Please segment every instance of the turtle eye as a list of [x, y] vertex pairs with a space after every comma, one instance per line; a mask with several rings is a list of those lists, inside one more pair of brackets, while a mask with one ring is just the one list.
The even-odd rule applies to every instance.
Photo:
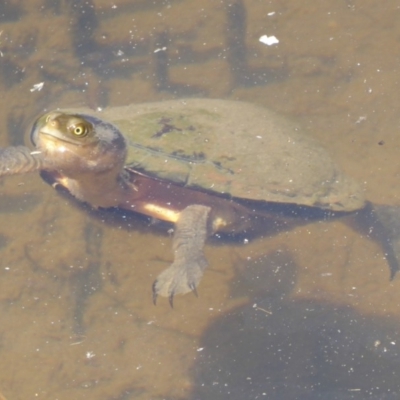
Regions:
[[70, 130], [73, 135], [77, 137], [84, 137], [88, 134], [89, 130], [89, 128], [88, 124], [83, 123], [80, 123], [70, 126]]

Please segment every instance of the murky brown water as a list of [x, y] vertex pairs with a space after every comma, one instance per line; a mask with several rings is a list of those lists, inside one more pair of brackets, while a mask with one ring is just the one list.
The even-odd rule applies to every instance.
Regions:
[[[169, 234], [137, 220], [137, 229], [126, 230], [99, 221], [59, 196], [35, 175], [6, 178], [0, 182], [0, 391], [8, 400], [43, 399], [238, 399], [251, 398], [290, 399], [394, 399], [400, 388], [396, 375], [400, 372], [400, 277], [390, 283], [388, 268], [380, 246], [337, 220], [304, 225], [273, 237], [256, 239], [246, 246], [214, 243], [205, 249], [211, 264], [199, 288], [200, 298], [189, 295], [176, 298], [174, 311], [163, 298], [155, 308], [151, 300], [151, 282], [172, 259]], [[40, 112], [60, 106], [109, 106], [195, 95], [244, 100], [261, 104], [302, 121], [348, 174], [359, 180], [371, 202], [399, 205], [399, 67], [400, 9], [397, 1], [378, 2], [367, 0], [341, 1], [197, 1], [97, 0], [89, 1], [7, 0], [0, 5], [0, 122], [0, 146], [22, 143], [31, 123]], [[266, 46], [257, 40], [264, 34], [278, 37], [278, 45]], [[42, 91], [30, 90], [39, 82], [45, 82]]]

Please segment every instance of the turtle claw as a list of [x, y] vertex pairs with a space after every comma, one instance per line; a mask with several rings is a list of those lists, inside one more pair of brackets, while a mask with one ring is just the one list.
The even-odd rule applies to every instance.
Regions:
[[194, 283], [192, 283], [188, 285], [189, 287], [197, 298], [199, 297], [198, 294], [196, 286]]
[[169, 303], [172, 309], [173, 307], [173, 299], [176, 294], [184, 294], [188, 292], [192, 291], [196, 297], [200, 297], [198, 295], [196, 284], [193, 282], [186, 282], [183, 286], [178, 279], [172, 279], [169, 283], [169, 281], [162, 283], [164, 279], [159, 279], [164, 277], [162, 275], [169, 269], [167, 269], [155, 280], [152, 286], [152, 294], [153, 304], [157, 306], [157, 299], [159, 295], [163, 296], [168, 297]]
[[[152, 288], [152, 292], [153, 304], [156, 305], [157, 301], [158, 294], [156, 286], [157, 282], [157, 280], [153, 282]], [[169, 303], [171, 308], [174, 308], [173, 303], [173, 301], [175, 293], [173, 290], [169, 295], [168, 297]]]
[[[153, 304], [156, 305], [157, 305], [158, 292], [157, 289], [157, 280], [155, 280], [152, 286], [152, 294]], [[174, 292], [171, 292], [168, 297], [169, 299], [169, 303], [171, 308], [173, 308], [173, 304]]]
[[157, 301], [158, 294], [157, 292], [156, 285], [157, 281], [154, 281], [152, 285], [152, 294], [153, 304], [156, 305]]
[[206, 263], [205, 259], [202, 259], [197, 262], [193, 262], [188, 265], [178, 265], [174, 263], [160, 274], [154, 282], [152, 286], [152, 292], [153, 302], [156, 306], [157, 299], [159, 295], [161, 296], [168, 297], [171, 307], [173, 307], [173, 299], [176, 294], [185, 294], [192, 291], [197, 298], [198, 296], [197, 287], [199, 283]]
[[174, 293], [172, 292], [169, 297], [169, 303], [171, 308], [173, 308], [173, 303]]
[[[197, 298], [199, 297], [198, 294], [197, 289], [194, 283], [190, 283], [192, 284], [188, 284], [188, 286], [192, 291]], [[169, 296], [169, 303], [171, 308], [174, 308], [173, 304], [174, 294], [175, 296], [175, 291], [171, 291], [170, 295]], [[153, 291], [153, 293], [153, 298], [155, 302], [154, 293]], [[156, 298], [157, 297], [157, 294], [155, 294]]]

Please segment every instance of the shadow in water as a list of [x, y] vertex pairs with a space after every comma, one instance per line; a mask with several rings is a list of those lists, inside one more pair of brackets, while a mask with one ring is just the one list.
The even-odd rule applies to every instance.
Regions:
[[[242, 276], [235, 285], [236, 289], [250, 284], [253, 288], [254, 296], [250, 303], [240, 307], [217, 319], [204, 334], [200, 345], [203, 349], [192, 369], [195, 385], [190, 399], [237, 400], [247, 399], [296, 400], [398, 399], [400, 395], [400, 383], [397, 377], [400, 365], [399, 321], [364, 316], [347, 306], [306, 299], [294, 299], [288, 295], [294, 283], [294, 272], [295, 266], [288, 253], [282, 252], [263, 256], [246, 269], [247, 278]], [[265, 279], [265, 273], [274, 274], [275, 278]], [[262, 289], [263, 283], [272, 287]]]

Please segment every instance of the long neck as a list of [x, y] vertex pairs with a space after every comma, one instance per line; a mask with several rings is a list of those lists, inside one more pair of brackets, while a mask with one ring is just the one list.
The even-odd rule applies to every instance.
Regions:
[[109, 172], [81, 174], [79, 177], [73, 178], [69, 178], [61, 176], [56, 179], [60, 184], [68, 189], [70, 193], [80, 200], [85, 202], [95, 207], [109, 208], [110, 207], [119, 207], [124, 199], [131, 196], [131, 190], [127, 188], [120, 176], [113, 171], [107, 171]]

